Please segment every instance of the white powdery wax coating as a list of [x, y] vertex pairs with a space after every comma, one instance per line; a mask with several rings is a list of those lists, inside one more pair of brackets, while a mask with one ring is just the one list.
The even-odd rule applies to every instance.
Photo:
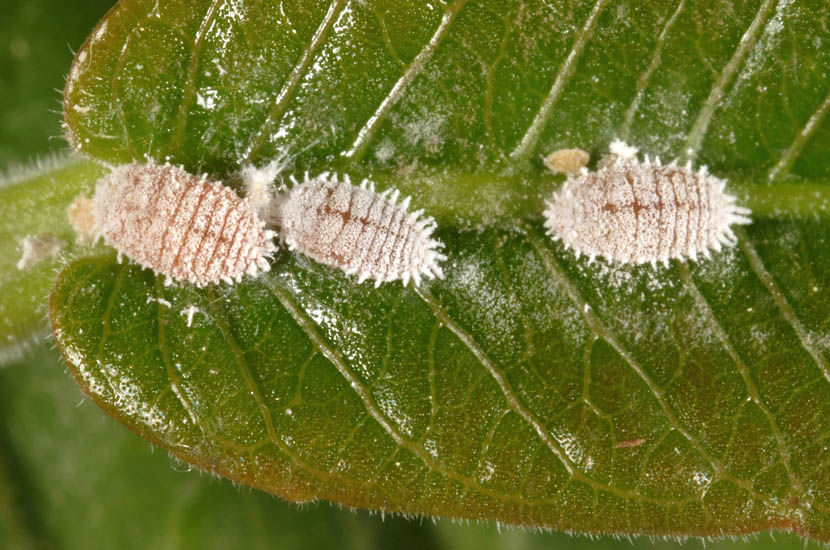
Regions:
[[296, 250], [321, 263], [342, 269], [348, 274], [359, 274], [359, 282], [369, 279], [375, 280], [377, 286], [386, 281], [402, 280], [405, 286], [411, 278], [418, 285], [422, 276], [443, 278], [443, 274], [438, 262], [447, 258], [437, 251], [444, 245], [430, 237], [436, 226], [431, 217], [419, 219], [423, 211], [408, 213], [409, 197], [397, 204], [398, 191], [377, 193], [372, 183], [365, 180], [358, 186], [352, 185], [347, 175], [344, 181], [339, 181], [336, 174], [323, 173], [310, 180], [307, 174], [303, 184], [296, 183], [278, 202], [274, 212], [275, 221], [280, 227], [280, 235], [291, 250]]
[[659, 160], [638, 162], [635, 149], [621, 142], [614, 142], [611, 152], [617, 155], [615, 161], [595, 172], [589, 172], [568, 180], [546, 205], [545, 226], [551, 236], [576, 252], [577, 256], [585, 253], [591, 260], [598, 255], [611, 261], [640, 264], [662, 262], [667, 266], [669, 258], [696, 260], [698, 252], [709, 258], [709, 249], [719, 251], [722, 245], [735, 245], [736, 237], [729, 225], [750, 223], [748, 209], [735, 205], [736, 198], [724, 192], [725, 182], [707, 173], [705, 167], [696, 172], [690, 166], [661, 165]]
[[95, 235], [102, 236], [107, 243], [132, 260], [170, 279], [190, 282], [200, 287], [211, 283], [239, 281], [244, 274], [252, 275], [271, 269], [267, 260], [276, 249], [272, 241], [273, 232], [265, 230], [264, 225], [245, 200], [220, 183], [208, 181], [171, 165], [133, 163], [119, 166], [98, 182], [92, 202]]

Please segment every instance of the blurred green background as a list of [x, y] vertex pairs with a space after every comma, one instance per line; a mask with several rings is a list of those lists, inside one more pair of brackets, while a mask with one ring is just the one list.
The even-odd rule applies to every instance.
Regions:
[[[743, 540], [673, 542], [664, 540], [599, 538], [540, 532], [486, 524], [380, 516], [321, 503], [298, 505], [191, 470], [122, 427], [84, 398], [48, 341], [17, 362], [0, 366], [0, 549], [61, 548], [165, 548], [444, 549], [515, 549], [716, 548], [805, 548], [803, 540], [791, 534], [764, 535]], [[94, 24], [108, 11], [112, 0], [4, 0], [0, 22], [0, 167], [7, 169], [68, 148], [60, 136], [60, 91], [73, 54]]]

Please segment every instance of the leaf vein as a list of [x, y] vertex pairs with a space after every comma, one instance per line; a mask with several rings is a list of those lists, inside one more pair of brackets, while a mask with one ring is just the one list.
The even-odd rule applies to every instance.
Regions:
[[675, 10], [666, 22], [661, 31], [658, 37], [653, 55], [647, 68], [639, 77], [636, 84], [636, 93], [632, 102], [624, 116], [624, 122], [619, 132], [621, 139], [628, 139], [631, 126], [651, 77], [661, 63], [661, 54], [666, 41], [667, 36], [685, 5], [685, 0], [680, 0]]
[[360, 130], [352, 146], [342, 155], [355, 161], [360, 160], [379, 125], [393, 106], [400, 100], [408, 86], [423, 69], [447, 34], [456, 16], [464, 6], [467, 0], [455, 0], [445, 13], [439, 25], [429, 40], [411, 62], [407, 65], [402, 74], [375, 111]]
[[507, 402], [508, 406], [528, 423], [557, 457], [571, 476], [575, 476], [578, 472], [568, 459], [565, 453], [553, 439], [538, 419], [522, 405], [514, 391], [511, 387], [501, 369], [499, 369], [467, 332], [453, 320], [434, 298], [421, 288], [413, 287], [414, 292], [425, 302], [435, 315], [473, 354], [480, 363], [497, 383]]
[[481, 444], [481, 448], [477, 462], [476, 471], [481, 471], [483, 464], [485, 461], [496, 432], [498, 428], [504, 420], [509, 412], [509, 409], [504, 409], [495, 421], [489, 427]]
[[272, 125], [282, 114], [295, 91], [318, 49], [323, 42], [329, 29], [346, 3], [346, 0], [334, 0], [330, 5], [326, 14], [316, 30], [309, 45], [303, 49], [303, 52], [276, 98], [265, 120], [258, 131], [254, 136], [245, 154], [245, 160], [249, 161], [266, 139]]
[[754, 495], [759, 496], [754, 488], [744, 480], [738, 478], [729, 473], [723, 465], [713, 457], [700, 441], [685, 428], [674, 413], [668, 403], [663, 392], [653, 380], [622, 345], [613, 333], [603, 325], [598, 316], [594, 314], [589, 304], [580, 296], [579, 292], [557, 265], [552, 255], [542, 244], [531, 228], [526, 227], [526, 232], [534, 247], [543, 259], [555, 281], [562, 287], [581, 313], [585, 320], [596, 334], [611, 345], [614, 349], [647, 386], [662, 410], [670, 427], [682, 435], [692, 446], [714, 469], [719, 479], [729, 480]]
[[[167, 346], [166, 330], [167, 322], [167, 307], [158, 302], [157, 306], [158, 334], [158, 345], [165, 368], [170, 384], [170, 388], [195, 426], [199, 427], [205, 437], [207, 437], [208, 431], [201, 421], [194, 408], [192, 403], [188, 400], [181, 387], [181, 379], [174, 369], [171, 363]], [[160, 277], [154, 277], [154, 283], [155, 291], [158, 296], [162, 296], [164, 292]]]
[[[431, 458], [421, 447], [398, 432], [376, 406], [368, 390], [348, 368], [338, 353], [328, 345], [314, 327], [312, 322], [292, 299], [287, 289], [283, 288], [277, 280], [269, 277], [262, 279], [264, 283], [324, 357], [339, 371], [364, 404], [368, 412], [401, 449], [405, 449], [418, 458], [429, 470], [458, 482], [467, 489], [501, 500], [507, 500], [525, 504], [562, 504], [554, 498], [525, 498], [515, 494], [501, 494], [486, 487], [477, 480], [446, 468]], [[613, 493], [623, 498], [640, 501], [662, 504], [683, 504], [687, 500], [669, 501], [643, 495], [600, 482], [588, 477], [580, 471], [575, 471], [572, 478]]]
[[698, 153], [715, 111], [719, 105], [726, 89], [742, 64], [744, 60], [755, 44], [764, 25], [776, 2], [772, 0], [765, 0], [752, 22], [743, 35], [733, 55], [724, 67], [711, 90], [709, 95], [701, 108], [689, 134], [683, 154], [687, 159], [693, 159]]
[[214, 21], [217, 13], [226, 0], [213, 0], [205, 15], [195, 36], [192, 53], [187, 69], [185, 82], [183, 87], [181, 100], [172, 136], [173, 143], [180, 143], [183, 137], [187, 123], [187, 114], [190, 107], [196, 94], [195, 89], [196, 73], [200, 56], [200, 51], [202, 43], [210, 27]]
[[[258, 388], [253, 380], [252, 374], [240, 347], [230, 331], [225, 314], [217, 310], [216, 304], [218, 301], [214, 295], [212, 300], [208, 300], [214, 317], [222, 333], [232, 350], [237, 364], [248, 388], [253, 396], [266, 424], [267, 438], [278, 450], [287, 456], [296, 464], [311, 475], [323, 480], [333, 480], [354, 486], [362, 485], [360, 481], [348, 478], [336, 473], [322, 470], [310, 464], [302, 458], [277, 435], [270, 417], [270, 410], [264, 402]], [[211, 433], [210, 436], [225, 446], [240, 446], [224, 440]], [[259, 446], [254, 444], [254, 448]], [[382, 491], [382, 487], [377, 487]]]
[[802, 346], [812, 358], [826, 380], [830, 383], [830, 369], [821, 354], [812, 344], [810, 334], [798, 318], [794, 310], [769, 272], [765, 267], [759, 255], [750, 242], [747, 233], [741, 228], [736, 228], [735, 232], [738, 237], [739, 247], [748, 259], [751, 267], [772, 297], [783, 317], [792, 327]]
[[599, 15], [608, 3], [608, 0], [598, 0], [580, 31], [576, 36], [571, 50], [557, 75], [549, 92], [536, 115], [517, 146], [510, 154], [510, 158], [514, 161], [522, 161], [528, 158], [537, 142], [545, 125], [550, 117], [554, 106], [574, 71], [575, 66], [592, 34]]
[[[110, 329], [110, 323], [112, 312], [116, 302], [116, 296], [129, 268], [126, 264], [120, 267], [114, 282], [113, 287], [107, 299], [106, 305], [101, 320], [103, 326], [102, 335], [98, 344], [96, 358], [98, 365], [101, 366], [101, 373], [114, 394], [118, 394], [117, 387], [110, 378], [109, 374], [104, 366], [103, 356], [106, 343], [108, 338], [112, 333]], [[71, 290], [74, 294], [81, 287], [81, 283]], [[83, 279], [87, 281], [91, 274]]]
[[406, 449], [414, 455], [430, 470], [455, 480], [465, 486], [498, 499], [503, 499], [507, 497], [494, 492], [481, 485], [475, 480], [443, 467], [432, 459], [425, 451], [398, 431], [383, 414], [374, 402], [369, 390], [346, 365], [339, 353], [328, 345], [313, 326], [311, 322], [276, 280], [268, 277], [266, 285], [283, 307], [303, 330], [314, 345], [325, 358], [338, 370], [361, 400], [370, 416], [375, 420], [400, 448]]
[[792, 143], [769, 173], [768, 178], [771, 181], [787, 175], [808, 141], [821, 126], [826, 116], [830, 110], [830, 92], [826, 97], [801, 130], [796, 135]]
[[[521, 405], [502, 373], [492, 362], [468, 333], [461, 327], [444, 311], [433, 297], [418, 287], [413, 287], [414, 291], [433, 311], [437, 319], [462, 341], [497, 382], [506, 398], [509, 407], [531, 426], [543, 442], [563, 464], [571, 475], [570, 480], [583, 482], [593, 487], [605, 490], [629, 499], [642, 501], [665, 502], [625, 490], [599, 481], [588, 476], [572, 464], [564, 453], [550, 437], [535, 417]], [[724, 477], [744, 486], [741, 481], [729, 476]], [[682, 432], [679, 424], [673, 428]], [[708, 453], [703, 456], [708, 457]]]
[[726, 332], [705, 298], [693, 280], [687, 264], [681, 264], [680, 271], [687, 288], [715, 332], [728, 354], [732, 359], [738, 371], [742, 378], [748, 394], [752, 400], [761, 411], [769, 424], [774, 436], [792, 487], [796, 489], [800, 488], [800, 481], [795, 475], [791, 463], [791, 458], [789, 450], [784, 441], [782, 433], [774, 416], [763, 401], [757, 388], [750, 375], [748, 367], [744, 362], [732, 344]]
[[[123, 102], [120, 98], [120, 78], [126, 62], [126, 58], [138, 28], [137, 24], [129, 32], [120, 51], [116, 65], [111, 77], [114, 108], [117, 118], [120, 123], [124, 141], [125, 148], [129, 153], [134, 153], [132, 143], [131, 136], [129, 131]], [[76, 149], [82, 150], [83, 144], [76, 141], [75, 146]], [[73, 131], [73, 138], [77, 138]], [[151, 139], [150, 147], [153, 144]], [[148, 155], [152, 151], [147, 151]]]

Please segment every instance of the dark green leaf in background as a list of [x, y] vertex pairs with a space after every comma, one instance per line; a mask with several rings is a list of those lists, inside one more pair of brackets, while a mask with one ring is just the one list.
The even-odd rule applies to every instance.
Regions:
[[94, 21], [112, 7], [112, 0], [78, 0], [65, 7], [51, 0], [4, 1], [0, 25], [0, 111], [2, 118], [0, 125], [0, 167], [26, 162], [36, 155], [67, 147], [61, 137], [60, 110], [61, 91], [75, 49], [79, 47]]
[[[245, 163], [283, 162], [286, 173], [338, 169], [401, 188], [438, 218], [448, 255], [446, 280], [413, 289], [390, 283], [377, 290], [284, 251], [275, 260], [273, 273], [232, 286], [166, 288], [151, 274], [100, 253], [72, 262], [59, 279], [50, 307], [57, 340], [84, 392], [122, 423], [194, 465], [295, 500], [320, 498], [378, 510], [487, 519], [587, 532], [713, 535], [783, 529], [830, 540], [830, 477], [827, 422], [830, 406], [828, 158], [830, 94], [827, 6], [820, 2], [537, 2], [277, 2], [161, 2], [123, 1], [99, 24], [77, 56], [67, 85], [65, 111], [70, 142], [82, 152], [114, 163], [152, 157], [231, 179]], [[739, 232], [740, 244], [705, 261], [658, 270], [586, 264], [547, 239], [541, 229], [542, 200], [558, 183], [541, 165], [541, 156], [556, 148], [578, 146], [600, 156], [614, 136], [627, 138], [648, 153], [706, 162], [754, 211], [754, 224]]]

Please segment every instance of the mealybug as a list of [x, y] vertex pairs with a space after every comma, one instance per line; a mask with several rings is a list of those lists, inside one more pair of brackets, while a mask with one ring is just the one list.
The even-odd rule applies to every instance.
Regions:
[[564, 149], [555, 151], [551, 153], [544, 158], [544, 164], [551, 172], [572, 175], [579, 173], [587, 164], [590, 159], [589, 155], [586, 151], [576, 148], [572, 149]]
[[674, 163], [662, 165], [658, 159], [639, 162], [636, 157], [637, 149], [616, 140], [609, 149], [614, 157], [595, 172], [586, 172], [567, 180], [562, 189], [549, 200], [545, 212], [545, 226], [551, 236], [576, 252], [577, 256], [584, 254], [591, 259], [597, 256], [624, 263], [655, 263], [660, 261], [667, 265], [670, 258], [696, 260], [698, 252], [709, 258], [709, 248], [719, 251], [722, 245], [731, 246], [737, 241], [730, 224], [749, 224], [750, 210], [736, 205], [734, 197], [724, 192], [725, 182], [707, 173], [705, 166], [695, 173], [690, 163], [681, 168]]
[[91, 204], [94, 235], [144, 267], [166, 276], [169, 283], [171, 279], [189, 282], [199, 286], [225, 281], [240, 280], [244, 274], [252, 275], [270, 269], [267, 259], [276, 249], [271, 240], [274, 234], [264, 229], [264, 224], [244, 200], [222, 184], [208, 181], [171, 165], [133, 163], [117, 167], [98, 182]]
[[408, 213], [409, 197], [397, 204], [398, 191], [377, 193], [372, 182], [365, 180], [358, 186], [352, 185], [347, 175], [344, 181], [338, 181], [337, 176], [325, 172], [310, 180], [307, 173], [302, 184], [292, 178], [294, 186], [278, 199], [273, 214], [282, 238], [291, 250], [295, 249], [321, 263], [340, 268], [348, 274], [358, 274], [360, 283], [369, 278], [374, 280], [377, 287], [383, 282], [401, 279], [405, 286], [411, 278], [418, 285], [422, 276], [443, 278], [443, 274], [438, 262], [447, 258], [437, 251], [444, 245], [430, 237], [437, 226], [431, 217], [419, 219], [423, 211]]

